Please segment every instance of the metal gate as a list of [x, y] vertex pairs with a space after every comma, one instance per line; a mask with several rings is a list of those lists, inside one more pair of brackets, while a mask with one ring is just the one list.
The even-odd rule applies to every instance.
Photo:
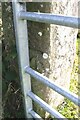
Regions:
[[50, 81], [49, 79], [31, 68], [30, 68], [29, 64], [28, 41], [28, 37], [27, 24], [27, 20], [39, 22], [46, 23], [54, 24], [58, 25], [67, 26], [65, 27], [79, 28], [80, 30], [80, 18], [57, 15], [52, 15], [48, 13], [44, 13], [28, 12], [26, 10], [26, 3], [20, 3], [16, 1], [18, 0], [13, 0], [13, 12], [14, 20], [15, 32], [16, 40], [17, 50], [19, 57], [20, 71], [20, 75], [22, 83], [22, 86], [24, 95], [25, 105], [26, 117], [29, 118], [39, 118], [43, 119], [33, 110], [32, 104], [32, 100], [36, 102], [38, 104], [46, 111], [56, 118], [65, 118], [64, 116], [54, 109], [50, 107], [47, 103], [40, 98], [31, 91], [31, 85], [30, 76], [34, 77], [36, 79], [52, 89], [63, 96], [67, 98], [77, 105], [80, 106], [80, 98], [78, 96], [56, 84], [55, 83]]

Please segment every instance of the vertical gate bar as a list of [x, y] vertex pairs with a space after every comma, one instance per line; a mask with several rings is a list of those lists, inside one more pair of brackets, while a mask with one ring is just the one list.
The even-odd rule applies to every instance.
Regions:
[[13, 8], [14, 24], [15, 29], [16, 41], [17, 50], [19, 59], [19, 63], [20, 69], [19, 67], [20, 72], [20, 76], [22, 88], [24, 96], [24, 102], [25, 112], [26, 118], [32, 118], [30, 114], [28, 112], [29, 109], [32, 109], [32, 101], [30, 97], [26, 96], [26, 95], [30, 90], [31, 92], [31, 86], [30, 75], [25, 73], [24, 68], [25, 66], [29, 66], [29, 60], [28, 45], [28, 40], [27, 25], [26, 20], [20, 20], [18, 17], [18, 13], [21, 11], [26, 11], [26, 3], [20, 3], [16, 0], [13, 0], [12, 3]]

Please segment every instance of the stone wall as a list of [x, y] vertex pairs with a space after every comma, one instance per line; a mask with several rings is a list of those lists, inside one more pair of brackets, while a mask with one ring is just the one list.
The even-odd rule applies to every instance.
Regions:
[[[77, 30], [75, 29], [61, 26], [57, 26], [52, 24], [47, 24], [32, 22], [28, 22], [29, 38], [30, 56], [30, 63], [31, 67], [39, 72], [44, 75], [51, 79], [51, 81], [55, 81], [55, 83], [56, 83], [67, 89], [69, 89], [70, 79], [70, 75], [72, 68], [74, 60], [75, 54], [75, 45], [77, 34]], [[76, 0], [72, 0], [68, 1], [69, 0], [63, 1], [63, 0], [59, 2], [58, 0], [57, 1], [55, 0], [54, 2], [50, 3], [27, 3], [27, 9], [28, 11], [39, 12], [50, 12], [53, 14], [59, 14], [71, 16], [77, 16], [77, 2]], [[38, 82], [32, 78], [32, 88], [34, 92], [35, 93], [49, 104], [54, 108], [55, 108], [63, 101], [63, 97], [42, 84], [43, 83]], [[34, 108], [43, 118], [48, 115], [47, 113], [45, 114], [44, 110], [38, 106], [39, 105], [34, 104]]]

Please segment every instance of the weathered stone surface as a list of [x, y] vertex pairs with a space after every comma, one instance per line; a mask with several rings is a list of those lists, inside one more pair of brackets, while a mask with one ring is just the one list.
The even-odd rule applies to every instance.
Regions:
[[[31, 22], [28, 22], [29, 36], [30, 50], [35, 50], [34, 52], [34, 56], [36, 60], [36, 65], [35, 69], [42, 74], [46, 76], [59, 85], [60, 85], [65, 88], [69, 89], [70, 77], [70, 75], [72, 68], [74, 60], [75, 52], [75, 45], [77, 33], [77, 30], [75, 29], [61, 26], [57, 26], [52, 24], [51, 25], [47, 24]], [[54, 14], [59, 14], [71, 16], [77, 16], [77, 2], [76, 0], [72, 0], [68, 1], [69, 0], [63, 1], [65, 0], [58, 1], [60, 0], [56, 0], [51, 3], [31, 3], [27, 4], [27, 7], [28, 11], [41, 12], [50, 12]], [[33, 79], [32, 80], [32, 87], [34, 92], [39, 96], [53, 107], [55, 108], [62, 102], [63, 98], [63, 97], [55, 92], [52, 91], [52, 90], [38, 82]], [[47, 116], [49, 114], [43, 114], [46, 112], [43, 112], [42, 107], [40, 110], [40, 107], [36, 105], [34, 105], [37, 112], [43, 117]], [[32, 65], [32, 58], [31, 63], [31, 67], [34, 67], [34, 65]], [[30, 57], [31, 57], [33, 52], [31, 53], [30, 51]]]

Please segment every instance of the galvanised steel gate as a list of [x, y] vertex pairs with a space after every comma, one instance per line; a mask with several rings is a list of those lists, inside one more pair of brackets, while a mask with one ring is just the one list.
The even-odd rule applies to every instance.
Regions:
[[20, 71], [20, 75], [22, 83], [23, 93], [24, 93], [25, 105], [26, 117], [29, 118], [39, 118], [43, 119], [33, 110], [32, 104], [32, 100], [36, 102], [38, 104], [45, 110], [55, 117], [56, 118], [65, 118], [64, 116], [59, 113], [59, 112], [52, 108], [45, 102], [31, 91], [31, 86], [30, 75], [36, 79], [49, 87], [58, 93], [67, 98], [77, 105], [80, 106], [80, 98], [78, 96], [56, 84], [53, 82], [52, 82], [46, 77], [36, 71], [31, 68], [30, 69], [29, 62], [28, 39], [28, 33], [26, 25], [27, 27], [27, 22], [26, 20], [34, 21], [38, 22], [54, 24], [58, 25], [67, 26], [65, 27], [79, 28], [80, 30], [80, 18], [70, 17], [58, 15], [52, 15], [48, 13], [43, 13], [27, 12], [26, 9], [26, 3], [20, 3], [16, 0], [13, 0], [13, 9], [14, 23], [15, 29], [16, 41], [17, 49], [19, 56]]

